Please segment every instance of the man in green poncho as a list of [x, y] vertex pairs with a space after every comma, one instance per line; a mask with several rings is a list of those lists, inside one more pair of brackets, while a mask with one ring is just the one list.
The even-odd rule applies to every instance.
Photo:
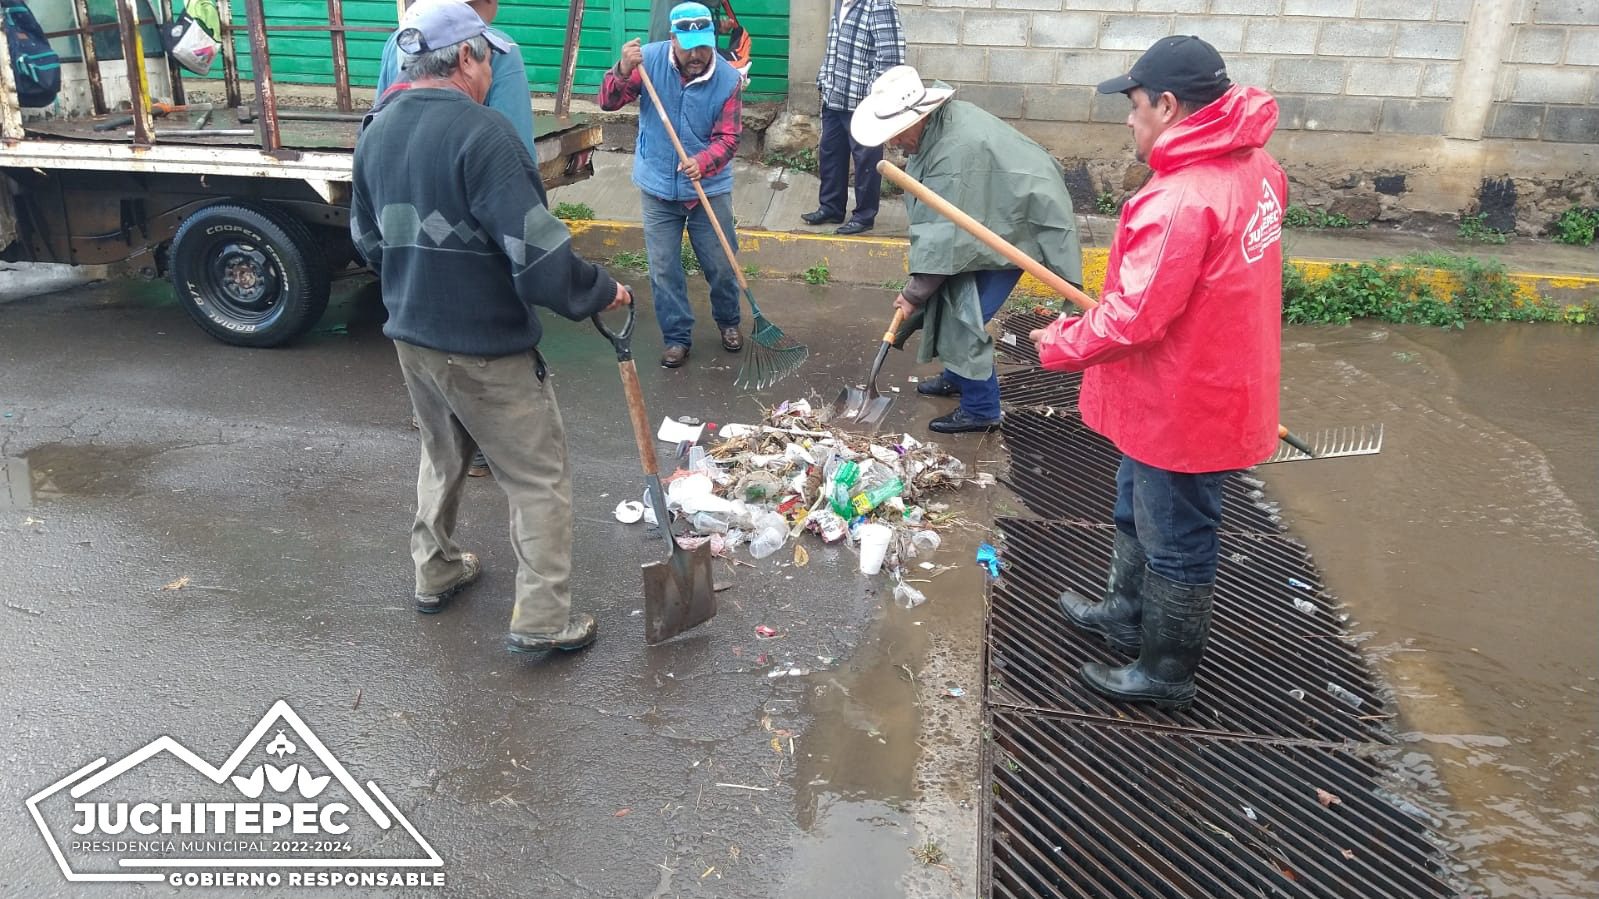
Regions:
[[[852, 117], [851, 132], [857, 144], [898, 147], [908, 155], [906, 170], [912, 176], [1071, 283], [1081, 285], [1081, 257], [1073, 208], [1059, 164], [1046, 150], [999, 119], [970, 103], [951, 99], [954, 91], [938, 81], [926, 87], [913, 66], [896, 66], [881, 74]], [[906, 197], [910, 221], [909, 280], [893, 302], [908, 315], [896, 346], [919, 327], [927, 330], [919, 349], [919, 362], [939, 357], [945, 371], [917, 386], [921, 395], [961, 397], [955, 412], [931, 420], [929, 429], [938, 433], [987, 432], [1001, 424], [999, 389], [986, 322], [1000, 309], [1022, 273], [1006, 259], [926, 205]]]

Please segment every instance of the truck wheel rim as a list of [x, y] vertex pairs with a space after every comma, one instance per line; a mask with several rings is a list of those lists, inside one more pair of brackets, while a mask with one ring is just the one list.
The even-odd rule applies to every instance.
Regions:
[[270, 318], [277, 311], [283, 274], [270, 256], [255, 244], [241, 241], [227, 241], [211, 255], [212, 261], [207, 268], [208, 293], [222, 312], [242, 323], [258, 324]]

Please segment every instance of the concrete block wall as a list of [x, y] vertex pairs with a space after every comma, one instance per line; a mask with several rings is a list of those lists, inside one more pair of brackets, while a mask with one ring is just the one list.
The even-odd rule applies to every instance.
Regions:
[[[1469, 0], [899, 0], [908, 39], [908, 60], [926, 76], [954, 83], [1004, 117], [1043, 122], [1115, 122], [1125, 115], [1125, 100], [1109, 103], [1093, 94], [1093, 84], [1124, 71], [1156, 38], [1175, 33], [1196, 33], [1219, 47], [1235, 81], [1268, 88], [1284, 103], [1281, 129], [1410, 135], [1441, 134], [1467, 138], [1500, 137], [1599, 144], [1599, 0], [1514, 0], [1475, 4]], [[1485, 56], [1503, 58], [1485, 81], [1479, 70]], [[1508, 8], [1502, 21], [1474, 8]], [[1481, 80], [1480, 104], [1470, 94]]]
[[1526, 4], [1512, 27], [1509, 48], [1496, 80], [1493, 105], [1485, 127], [1486, 137], [1599, 143], [1599, 0], [1535, 0]]

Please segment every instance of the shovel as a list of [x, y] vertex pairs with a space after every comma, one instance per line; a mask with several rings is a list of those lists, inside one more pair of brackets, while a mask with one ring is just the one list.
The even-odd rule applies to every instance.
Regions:
[[833, 404], [829, 422], [851, 420], [871, 431], [875, 431], [894, 402], [894, 395], [880, 395], [876, 386], [876, 380], [905, 316], [903, 310], [897, 309], [887, 330], [883, 335], [881, 344], [871, 367], [868, 381], [865, 388], [847, 385], [842, 390]]
[[635, 321], [635, 307], [630, 304], [625, 325], [620, 333], [612, 332], [596, 313], [592, 320], [596, 327], [612, 344], [616, 352], [630, 419], [645, 476], [646, 488], [655, 519], [669, 546], [667, 558], [642, 565], [645, 593], [644, 616], [646, 643], [652, 645], [666, 641], [713, 618], [717, 611], [709, 543], [703, 543], [692, 551], [681, 548], [672, 532], [671, 522], [658, 472], [658, 463], [630, 344]]

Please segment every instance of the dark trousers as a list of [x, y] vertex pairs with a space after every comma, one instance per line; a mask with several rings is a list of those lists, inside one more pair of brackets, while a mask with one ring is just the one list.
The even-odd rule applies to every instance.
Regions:
[[1145, 551], [1150, 569], [1169, 580], [1193, 585], [1214, 583], [1218, 554], [1218, 531], [1222, 518], [1222, 488], [1231, 471], [1195, 474], [1172, 472], [1142, 463], [1123, 455], [1117, 474], [1117, 496], [1113, 518], [1119, 531], [1135, 538]]
[[883, 155], [882, 147], [867, 147], [854, 142], [849, 129], [852, 112], [823, 107], [818, 165], [820, 210], [843, 218], [847, 208], [849, 173], [851, 160], [855, 170], [855, 208], [852, 219], [867, 225], [873, 224], [879, 208], [881, 177], [876, 168]]
[[[998, 420], [1001, 415], [1000, 392], [996, 369], [984, 380], [967, 379], [945, 369], [944, 378], [960, 387], [960, 407], [971, 417], [986, 421]], [[976, 283], [984, 321], [988, 322], [1001, 309], [1023, 273], [1018, 269], [976, 271]]]

